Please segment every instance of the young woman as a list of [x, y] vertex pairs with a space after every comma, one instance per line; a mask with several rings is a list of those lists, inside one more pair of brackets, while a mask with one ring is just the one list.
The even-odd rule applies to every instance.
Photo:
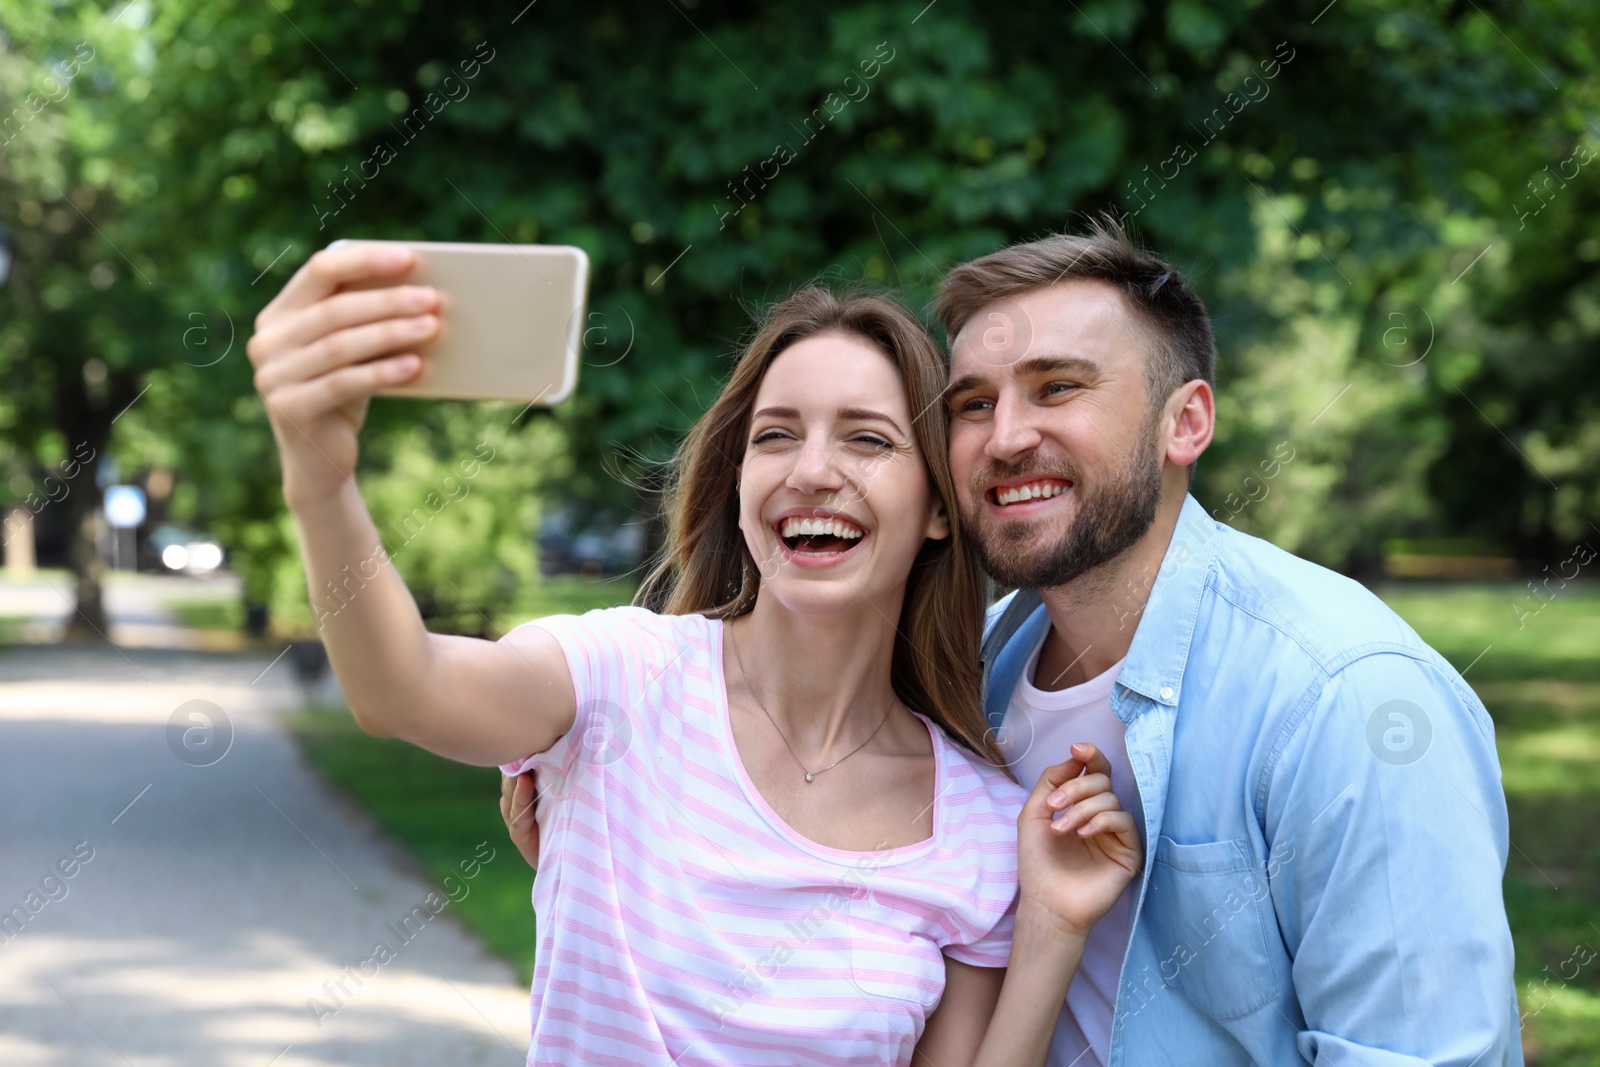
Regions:
[[[775, 306], [682, 450], [667, 556], [641, 589], [640, 606], [534, 620], [494, 642], [428, 633], [399, 575], [388, 566], [325, 625], [324, 641], [358, 724], [464, 762], [539, 773], [542, 846], [533, 897], [539, 923], [529, 1064], [909, 1064], [915, 1052], [938, 1066], [1041, 1064], [1090, 925], [1110, 907], [1141, 862], [1135, 827], [1110, 790], [1105, 757], [1082, 745], [1027, 793], [1003, 772], [979, 711], [976, 664], [981, 578], [951, 516], [941, 351], [909, 311], [882, 297], [837, 298], [813, 287]], [[380, 545], [353, 478], [357, 434], [373, 390], [414, 376], [421, 360], [406, 351], [437, 329], [437, 294], [414, 286], [342, 292], [350, 282], [409, 271], [411, 256], [361, 247], [318, 252], [259, 316], [248, 349], [282, 457], [285, 498], [297, 522], [312, 590]]]

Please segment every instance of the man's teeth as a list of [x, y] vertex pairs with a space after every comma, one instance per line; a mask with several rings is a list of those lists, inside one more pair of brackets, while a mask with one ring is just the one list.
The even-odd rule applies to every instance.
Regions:
[[996, 498], [999, 504], [1006, 505], [1034, 499], [1045, 499], [1059, 495], [1067, 489], [1066, 485], [1056, 482], [1036, 482], [1018, 486], [996, 490]]
[[785, 538], [807, 535], [830, 535], [849, 540], [858, 539], [864, 535], [861, 529], [837, 520], [821, 518], [792, 518], [784, 520], [781, 529], [781, 536]]

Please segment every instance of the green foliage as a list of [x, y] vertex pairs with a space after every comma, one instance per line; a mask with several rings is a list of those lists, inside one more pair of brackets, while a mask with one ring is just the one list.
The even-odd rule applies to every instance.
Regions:
[[[536, 473], [543, 488], [588, 502], [633, 504], [719, 383], [753, 310], [812, 278], [902, 286], [920, 304], [950, 264], [1108, 209], [1126, 214], [1145, 239], [1194, 275], [1216, 314], [1224, 421], [1195, 489], [1215, 509], [1286, 439], [1297, 451], [1272, 493], [1239, 513], [1238, 523], [1336, 567], [1372, 566], [1384, 535], [1476, 533], [1532, 562], [1558, 558], [1600, 505], [1596, 268], [1600, 258], [1595, 151], [1594, 16], [1579, 0], [1501, 7], [1371, 0], [1280, 5], [1214, 0], [987, 5], [971, 0], [889, 3], [825, 12], [795, 2], [742, 9], [544, 3], [520, 13], [479, 0], [439, 8], [371, 3], [58, 5], [51, 14], [8, 0], [0, 8], [9, 43], [0, 88], [9, 102], [81, 39], [96, 49], [92, 69], [9, 144], [0, 217], [18, 233], [28, 281], [0, 295], [0, 361], [18, 387], [0, 402], [0, 434], [20, 457], [59, 448], [61, 397], [81, 391], [85, 359], [102, 360], [117, 401], [151, 387], [118, 424], [118, 448], [137, 461], [165, 448], [194, 488], [195, 520], [224, 534], [256, 600], [293, 598], [291, 531], [282, 524], [272, 444], [241, 348], [254, 314], [310, 252], [338, 236], [579, 243], [594, 265], [584, 381], [554, 417], [567, 446]], [[386, 471], [385, 438], [481, 417], [469, 407], [376, 402], [362, 470]], [[424, 484], [463, 457], [439, 455]], [[95, 218], [84, 226], [64, 194]]]

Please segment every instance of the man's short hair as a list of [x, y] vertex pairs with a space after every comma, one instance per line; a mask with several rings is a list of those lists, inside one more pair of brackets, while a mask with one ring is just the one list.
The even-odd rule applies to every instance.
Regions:
[[1074, 278], [1098, 279], [1114, 286], [1123, 296], [1136, 323], [1151, 342], [1145, 377], [1153, 408], [1159, 408], [1180, 385], [1199, 378], [1214, 386], [1215, 343], [1206, 307], [1191, 285], [1172, 264], [1135, 244], [1111, 216], [1092, 219], [1086, 235], [1055, 234], [1033, 241], [1013, 245], [954, 268], [942, 283], [933, 308], [951, 343], [970, 317], [991, 303]]

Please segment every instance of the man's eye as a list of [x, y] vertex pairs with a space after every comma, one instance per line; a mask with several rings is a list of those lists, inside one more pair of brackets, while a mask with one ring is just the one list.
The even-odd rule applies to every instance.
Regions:
[[982, 399], [972, 398], [960, 402], [955, 405], [955, 412], [960, 413], [974, 413], [988, 410], [993, 407], [992, 401]]
[[1048, 395], [1058, 395], [1078, 388], [1077, 383], [1071, 382], [1052, 382], [1047, 385], [1045, 390]]

